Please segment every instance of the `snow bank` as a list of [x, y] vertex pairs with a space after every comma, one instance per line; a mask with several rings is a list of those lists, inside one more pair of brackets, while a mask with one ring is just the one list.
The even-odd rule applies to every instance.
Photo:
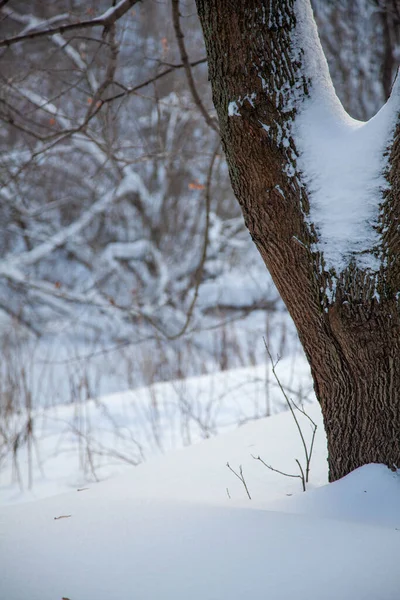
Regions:
[[[66, 597], [72, 600], [106, 600], [115, 599], [156, 600], [237, 600], [250, 599], [299, 600], [394, 600], [398, 597], [399, 575], [396, 566], [400, 545], [400, 532], [365, 526], [317, 519], [301, 515], [291, 515], [247, 509], [234, 509], [154, 500], [133, 500], [124, 496], [110, 498], [98, 488], [96, 496], [83, 492], [75, 498], [53, 499], [32, 505], [29, 509], [18, 507], [6, 510], [6, 522], [2, 524], [2, 556], [2, 597], [6, 600], [52, 600]], [[60, 518], [65, 511], [70, 511], [71, 517]]]
[[[56, 406], [34, 412], [35, 434], [35, 452], [29, 455], [29, 446], [20, 449], [16, 460], [11, 454], [3, 462], [0, 475], [0, 503], [14, 503], [48, 496], [85, 486], [97, 479], [102, 480], [131, 469], [133, 465], [235, 428], [240, 424], [287, 409], [286, 403], [270, 372], [271, 366], [267, 365], [231, 370], [215, 374], [155, 384], [149, 387], [113, 394], [90, 400]], [[281, 360], [277, 369], [282, 383], [295, 402], [309, 398], [313, 399], [309, 368], [304, 358], [300, 357]], [[33, 482], [32, 489], [28, 489], [29, 471]], [[275, 433], [271, 433], [271, 440], [280, 441]], [[271, 445], [267, 453], [276, 451]], [[221, 461], [223, 467], [228, 457]]]
[[358, 469], [342, 479], [329, 485], [289, 499], [280, 499], [277, 503], [268, 506], [279, 511], [308, 514], [321, 517], [361, 522], [394, 528], [400, 532], [400, 472], [393, 472], [384, 466], [377, 464], [370, 464]]
[[[295, 458], [301, 458], [301, 448], [290, 413], [282, 414], [246, 425], [237, 430], [154, 460], [112, 480], [78, 491], [27, 504], [4, 507], [0, 512], [0, 565], [1, 598], [5, 600], [51, 600], [65, 598], [72, 600], [156, 600], [234, 600], [271, 598], [278, 600], [397, 600], [400, 581], [397, 565], [400, 548], [398, 515], [399, 479], [383, 466], [367, 466], [334, 485], [288, 498], [301, 488], [298, 480], [284, 477], [265, 468], [250, 456], [260, 454], [277, 468], [291, 469]], [[313, 486], [326, 482], [326, 452], [324, 435], [319, 428], [312, 467]], [[226, 460], [236, 469], [241, 465], [253, 500], [249, 500], [241, 483], [226, 467]], [[372, 497], [368, 510], [363, 510], [360, 495], [362, 488]], [[310, 410], [312, 417], [321, 425], [318, 405], [313, 405]], [[354, 523], [360, 505], [364, 523]], [[393, 509], [390, 519], [385, 516], [389, 506]], [[278, 500], [283, 504], [277, 513]]]

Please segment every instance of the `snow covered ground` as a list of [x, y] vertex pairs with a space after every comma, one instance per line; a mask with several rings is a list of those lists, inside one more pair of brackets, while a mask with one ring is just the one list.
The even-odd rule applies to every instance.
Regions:
[[[318, 405], [311, 404], [307, 411], [318, 426], [311, 468], [309, 491], [301, 493], [301, 481], [270, 470], [252, 456], [260, 457], [275, 468], [290, 473], [297, 474], [295, 458], [304, 463], [303, 450], [292, 416], [286, 412], [248, 423], [224, 434], [150, 460], [107, 481], [88, 485], [83, 489], [33, 502], [3, 507], [0, 512], [0, 596], [2, 600], [51, 600], [65, 598], [72, 600], [234, 600], [270, 598], [276, 600], [398, 600], [400, 585], [398, 558], [400, 551], [400, 476], [382, 466], [368, 465], [335, 484], [327, 485], [326, 444]], [[311, 438], [310, 422], [302, 415], [298, 414], [308, 444]], [[239, 479], [227, 466], [239, 473], [241, 468], [251, 499]]]
[[[249, 421], [287, 409], [286, 403], [271, 372], [271, 364], [254, 367], [224, 371], [217, 374], [155, 384], [147, 387], [88, 400], [78, 398], [72, 403], [32, 409], [33, 437], [27, 441], [24, 436], [27, 416], [24, 412], [15, 418], [15, 422], [9, 424], [9, 430], [21, 431], [17, 453], [13, 453], [12, 448], [0, 464], [0, 504], [40, 498], [85, 486], [91, 482], [106, 479], [146, 460], [232, 429]], [[308, 402], [314, 398], [308, 365], [302, 355], [281, 360], [277, 368], [281, 381], [291, 398], [297, 403]]]

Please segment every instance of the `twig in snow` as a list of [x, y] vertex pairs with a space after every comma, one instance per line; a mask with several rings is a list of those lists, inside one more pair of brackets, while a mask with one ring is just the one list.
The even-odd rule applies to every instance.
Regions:
[[230, 465], [227, 461], [226, 465], [229, 469], [242, 483], [246, 491], [248, 498], [251, 499], [251, 495], [250, 494], [245, 480], [243, 474], [242, 465], [240, 465], [239, 469], [239, 473], [237, 473]]
[[271, 470], [271, 471], [276, 472], [284, 476], [294, 478], [298, 478], [302, 479], [303, 486], [303, 490], [305, 491], [304, 482], [304, 474], [299, 462], [296, 458], [295, 461], [299, 464], [302, 475], [294, 474], [290, 474], [277, 469], [268, 464], [259, 456], [257, 456], [251, 455], [253, 459], [258, 460], [266, 467]]
[[[306, 485], [309, 480], [310, 466], [314, 445], [315, 437], [317, 429], [317, 425], [306, 412], [295, 404], [293, 400], [289, 399], [276, 372], [276, 366], [279, 362], [279, 358], [275, 363], [274, 361], [267, 343], [264, 337], [264, 343], [266, 350], [271, 362], [272, 372], [280, 390], [284, 397], [295, 423], [299, 433], [303, 447], [306, 465], [305, 472], [298, 459], [295, 459], [299, 467], [301, 474], [300, 478], [302, 479], [303, 491], [306, 491]], [[313, 430], [311, 442], [309, 447], [307, 446], [302, 429], [295, 413], [294, 407], [305, 416], [310, 421]], [[269, 468], [269, 466], [264, 463]], [[288, 475], [283, 473], [281, 474]]]

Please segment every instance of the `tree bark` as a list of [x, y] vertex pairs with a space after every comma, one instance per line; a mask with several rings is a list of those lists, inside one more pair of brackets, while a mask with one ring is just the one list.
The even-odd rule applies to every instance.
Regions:
[[[294, 321], [311, 367], [316, 395], [321, 405], [328, 442], [330, 480], [336, 480], [358, 467], [371, 462], [383, 463], [392, 468], [400, 467], [400, 325], [399, 313], [400, 197], [399, 163], [400, 155], [399, 126], [387, 144], [389, 156], [385, 169], [388, 187], [376, 200], [378, 223], [373, 229], [379, 233], [379, 244], [370, 248], [370, 254], [378, 257], [379, 267], [374, 271], [362, 267], [356, 255], [349, 257], [346, 266], [338, 270], [326, 267], [320, 234], [309, 216], [313, 196], [298, 165], [300, 153], [296, 146], [295, 124], [304, 100], [317, 93], [319, 85], [325, 85], [318, 73], [325, 69], [321, 46], [316, 56], [307, 55], [306, 46], [311, 41], [300, 38], [302, 19], [310, 16], [309, 0], [196, 0], [205, 39], [214, 104], [217, 110], [223, 147], [227, 158], [233, 190], [241, 206], [246, 225]], [[396, 104], [397, 87], [392, 93], [391, 104]], [[317, 62], [317, 68], [307, 65], [307, 60]]]

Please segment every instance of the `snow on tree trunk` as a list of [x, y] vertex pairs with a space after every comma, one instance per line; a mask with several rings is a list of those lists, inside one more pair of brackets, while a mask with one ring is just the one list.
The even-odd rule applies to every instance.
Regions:
[[334, 481], [363, 464], [374, 462], [400, 466], [400, 409], [399, 232], [400, 202], [399, 159], [400, 141], [398, 120], [400, 84], [395, 85], [388, 103], [367, 124], [351, 119], [344, 110], [334, 91], [308, 0], [238, 0], [228, 3], [211, 0], [196, 0], [205, 38], [214, 100], [234, 192], [241, 206], [247, 227], [294, 320], [311, 367], [317, 397], [321, 403], [328, 440], [330, 479]]

